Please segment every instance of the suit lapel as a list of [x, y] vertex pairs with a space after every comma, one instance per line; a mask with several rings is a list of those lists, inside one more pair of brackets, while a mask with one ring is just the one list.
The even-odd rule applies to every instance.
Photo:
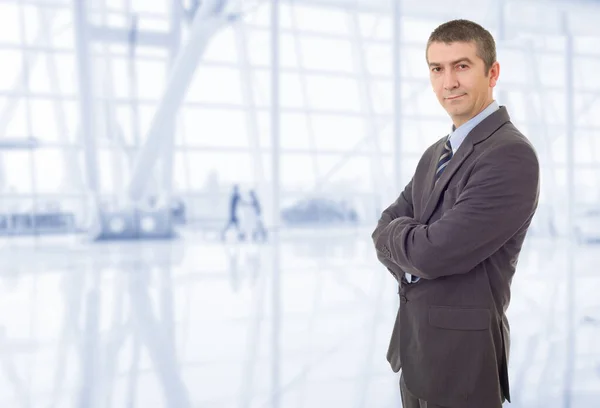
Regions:
[[433, 188], [430, 193], [429, 198], [426, 204], [420, 221], [425, 224], [428, 222], [438, 204], [441, 194], [445, 189], [449, 181], [473, 150], [473, 145], [465, 140], [456, 153], [449, 162], [446, 168], [440, 177], [437, 183], [435, 183], [435, 169], [437, 166], [437, 158], [433, 167], [433, 175], [428, 181]]
[[447, 136], [438, 142], [438, 146], [435, 148], [431, 158], [429, 166], [429, 170], [424, 180], [424, 186], [421, 203], [422, 204], [421, 208], [426, 208], [428, 202], [434, 189], [435, 177], [436, 172], [437, 168], [437, 163], [444, 149], [444, 144]]
[[474, 128], [467, 136], [457, 151], [448, 164], [437, 183], [434, 182], [437, 163], [443, 149], [443, 143], [436, 149], [429, 172], [426, 179], [429, 196], [420, 218], [420, 223], [427, 224], [437, 207], [440, 197], [453, 176], [474, 150], [474, 145], [481, 142], [489, 137], [498, 129], [503, 125], [510, 120], [506, 107], [501, 106], [498, 110], [486, 118]]

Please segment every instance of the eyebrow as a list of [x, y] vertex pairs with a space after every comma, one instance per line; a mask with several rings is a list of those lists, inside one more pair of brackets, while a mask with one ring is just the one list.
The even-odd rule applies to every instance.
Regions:
[[[455, 65], [461, 62], [466, 62], [472, 65], [473, 65], [473, 61], [466, 57], [450, 62], [451, 65]], [[436, 67], [441, 66], [441, 64], [436, 62], [433, 62], [429, 63], [430, 68], [431, 67]]]

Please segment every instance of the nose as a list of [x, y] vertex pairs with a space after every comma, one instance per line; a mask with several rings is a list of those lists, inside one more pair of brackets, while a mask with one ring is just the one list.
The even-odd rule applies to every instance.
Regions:
[[454, 71], [452, 70], [446, 70], [444, 73], [444, 89], [447, 90], [452, 90], [458, 88], [458, 82], [457, 77]]

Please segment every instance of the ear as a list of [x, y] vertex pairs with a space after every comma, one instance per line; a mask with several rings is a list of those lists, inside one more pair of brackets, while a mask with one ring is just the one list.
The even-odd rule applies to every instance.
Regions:
[[489, 84], [491, 88], [495, 87], [499, 78], [500, 70], [500, 66], [498, 62], [494, 62], [488, 73], [489, 80], [490, 82]]

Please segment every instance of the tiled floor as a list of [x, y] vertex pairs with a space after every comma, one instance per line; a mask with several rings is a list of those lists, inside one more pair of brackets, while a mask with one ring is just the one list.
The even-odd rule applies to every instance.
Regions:
[[[387, 271], [376, 262], [368, 230], [339, 231], [310, 231], [283, 236], [278, 251], [270, 245], [223, 244], [190, 232], [171, 242], [119, 242], [90, 244], [77, 237], [0, 240], [0, 406], [4, 408], [128, 408], [197, 407], [222, 408], [400, 408], [396, 376], [388, 367], [385, 354], [397, 304], [396, 284]], [[514, 400], [512, 408], [563, 408], [568, 349], [568, 310], [573, 314], [574, 359], [570, 408], [600, 408], [600, 328], [600, 246], [577, 247], [573, 258], [574, 308], [568, 309], [569, 268], [565, 244], [532, 237], [524, 250], [513, 285], [512, 303], [509, 312], [512, 330], [511, 377]]]

